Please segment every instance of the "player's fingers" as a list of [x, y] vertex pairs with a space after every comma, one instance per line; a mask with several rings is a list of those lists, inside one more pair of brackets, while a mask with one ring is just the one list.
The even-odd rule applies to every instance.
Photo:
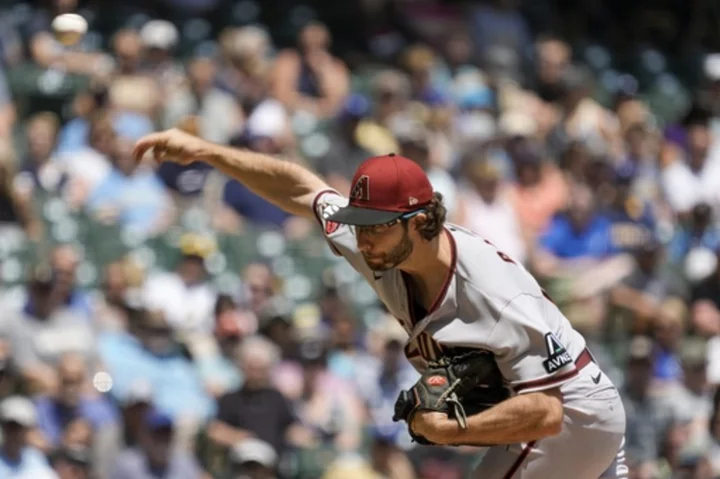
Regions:
[[138, 140], [135, 145], [133, 151], [133, 156], [136, 161], [140, 161], [149, 149], [156, 147], [164, 142], [164, 135], [163, 131], [158, 133], [153, 133], [145, 136]]

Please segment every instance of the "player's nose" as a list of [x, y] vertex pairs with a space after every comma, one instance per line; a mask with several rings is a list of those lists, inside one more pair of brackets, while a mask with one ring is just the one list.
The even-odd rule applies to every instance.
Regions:
[[363, 253], [368, 253], [372, 251], [373, 245], [369, 239], [367, 235], [359, 231], [356, 236], [358, 250]]

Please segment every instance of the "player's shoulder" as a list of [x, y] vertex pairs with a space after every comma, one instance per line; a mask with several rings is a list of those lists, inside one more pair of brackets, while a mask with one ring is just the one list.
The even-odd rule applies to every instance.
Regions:
[[456, 259], [456, 266], [455, 273], [458, 284], [458, 295], [471, 303], [479, 301], [492, 304], [494, 308], [500, 308], [519, 295], [526, 293], [540, 294], [540, 288], [532, 277], [523, 266], [507, 255], [498, 247], [482, 237], [464, 228], [451, 224], [446, 227], [455, 241]]

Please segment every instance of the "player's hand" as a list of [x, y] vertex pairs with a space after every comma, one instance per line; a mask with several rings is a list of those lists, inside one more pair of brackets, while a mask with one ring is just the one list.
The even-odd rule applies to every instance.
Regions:
[[436, 444], [449, 444], [454, 440], [452, 430], [457, 428], [457, 424], [448, 418], [447, 414], [434, 411], [419, 411], [413, 415], [411, 425], [412, 432], [425, 438], [429, 441]]
[[133, 156], [137, 162], [140, 162], [147, 153], [151, 152], [155, 161], [159, 163], [165, 161], [170, 161], [178, 164], [185, 165], [192, 163], [201, 159], [202, 152], [206, 150], [207, 144], [204, 140], [178, 129], [173, 128], [168, 130], [147, 135], [138, 140], [133, 151]]

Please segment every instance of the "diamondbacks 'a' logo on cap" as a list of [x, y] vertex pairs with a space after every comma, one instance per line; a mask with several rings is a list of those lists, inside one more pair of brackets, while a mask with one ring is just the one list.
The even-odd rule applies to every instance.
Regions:
[[353, 187], [350, 194], [350, 199], [354, 201], [369, 201], [370, 199], [369, 183], [370, 179], [367, 175], [362, 175], [357, 181]]

